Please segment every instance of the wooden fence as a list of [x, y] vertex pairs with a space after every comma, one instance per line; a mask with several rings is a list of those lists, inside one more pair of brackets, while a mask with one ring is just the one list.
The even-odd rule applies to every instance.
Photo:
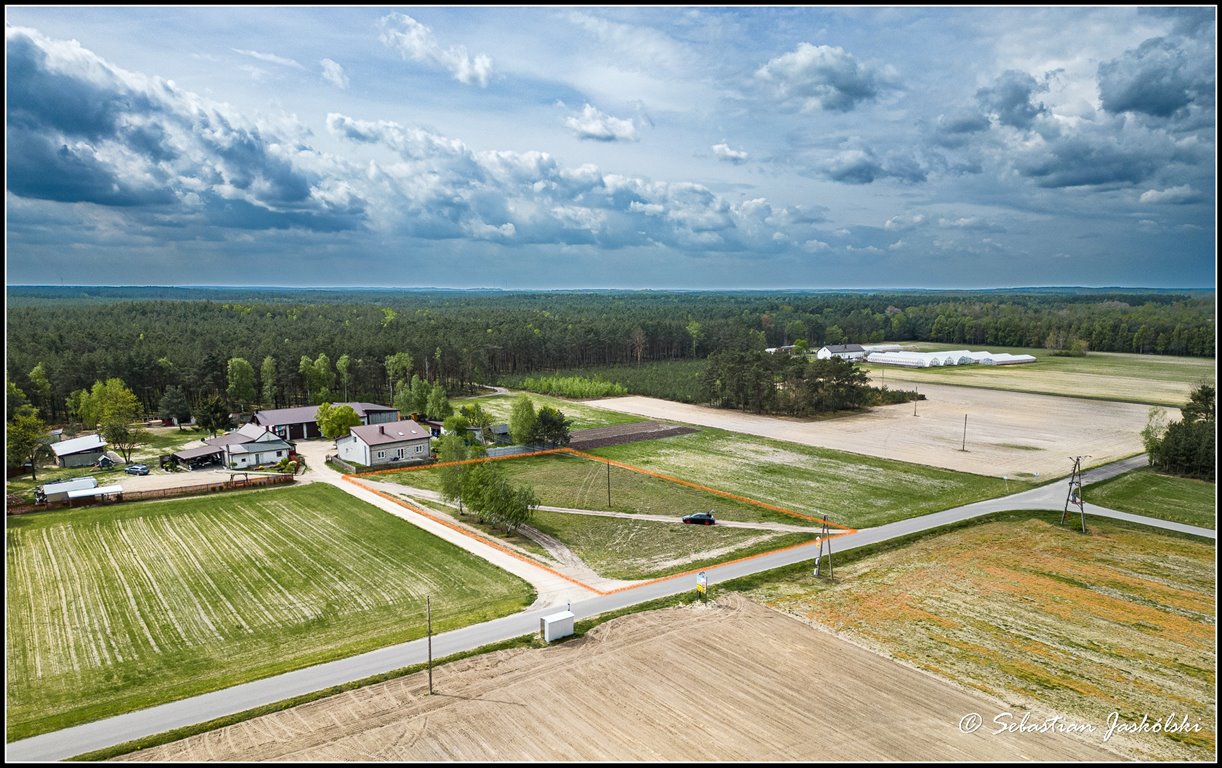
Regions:
[[279, 475], [265, 476], [172, 488], [125, 492], [112, 499], [100, 500], [96, 498], [57, 501], [44, 504], [29, 504], [7, 507], [6, 515], [14, 515], [68, 508], [81, 508], [102, 505], [109, 505], [150, 499], [200, 495], [289, 483], [295, 480], [293, 475]]

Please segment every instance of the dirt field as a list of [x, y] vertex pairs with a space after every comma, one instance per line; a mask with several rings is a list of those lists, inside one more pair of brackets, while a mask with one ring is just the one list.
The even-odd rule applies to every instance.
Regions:
[[[1071, 468], [1067, 456], [1090, 455], [1084, 466], [1094, 466], [1141, 452], [1140, 431], [1146, 424], [1148, 406], [942, 385], [922, 384], [919, 391], [929, 398], [916, 404], [904, 404], [874, 408], [869, 413], [822, 421], [765, 416], [636, 396], [591, 401], [591, 405], [657, 418], [746, 433], [810, 445], [996, 477], [1055, 477], [1067, 474]], [[965, 414], [968, 418], [966, 451], [962, 451]]]
[[1212, 542], [1157, 533], [1147, 528], [1092, 518], [1090, 535], [1067, 531], [1048, 518], [987, 523], [937, 536], [837, 567], [835, 584], [805, 578], [776, 582], [753, 590], [751, 596], [897, 659], [1016, 705], [1059, 711], [1069, 718], [1102, 726], [1115, 711], [1129, 724], [1185, 717], [1203, 728], [1198, 732], [1117, 732], [1108, 744], [1139, 760], [1208, 760], [1216, 751], [1216, 548]]
[[633, 615], [601, 625], [584, 638], [549, 648], [500, 652], [459, 662], [433, 671], [437, 695], [429, 697], [424, 673], [355, 691], [128, 756], [125, 760], [436, 761], [572, 761], [1029, 760], [1113, 760], [1117, 757], [1086, 737], [1053, 733], [997, 734], [989, 721], [974, 734], [961, 733], [959, 720], [973, 711], [989, 717], [1005, 708], [986, 698], [959, 690], [926, 674], [870, 653], [768, 608], [728, 594], [713, 605], [697, 605]]

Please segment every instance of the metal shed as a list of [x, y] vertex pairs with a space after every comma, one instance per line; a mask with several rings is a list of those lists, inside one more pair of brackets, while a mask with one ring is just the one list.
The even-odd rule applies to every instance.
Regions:
[[574, 631], [574, 614], [568, 610], [541, 617], [540, 622], [540, 632], [545, 642], [549, 642], [572, 635]]

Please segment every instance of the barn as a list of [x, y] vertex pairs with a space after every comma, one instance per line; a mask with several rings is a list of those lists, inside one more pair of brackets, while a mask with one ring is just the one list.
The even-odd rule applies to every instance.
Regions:
[[[313, 439], [322, 437], [316, 421], [318, 405], [257, 411], [251, 419], [251, 423], [265, 427], [283, 440]], [[394, 422], [400, 417], [396, 408], [371, 403], [349, 402], [345, 403], [335, 403], [336, 407], [346, 405], [352, 407], [364, 425]]]

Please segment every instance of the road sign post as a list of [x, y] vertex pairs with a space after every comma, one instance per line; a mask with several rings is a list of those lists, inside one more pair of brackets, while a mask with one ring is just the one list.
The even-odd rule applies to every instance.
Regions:
[[702, 571], [697, 574], [696, 590], [700, 597], [702, 602], [705, 601], [707, 594], [707, 577], [706, 572]]

